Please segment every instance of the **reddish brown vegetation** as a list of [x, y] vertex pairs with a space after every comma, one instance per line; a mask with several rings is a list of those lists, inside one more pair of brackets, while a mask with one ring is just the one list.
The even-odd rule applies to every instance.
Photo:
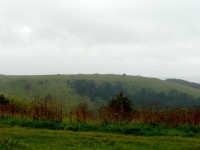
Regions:
[[76, 106], [73, 110], [75, 117], [77, 122], [86, 122], [88, 114], [88, 108], [87, 103], [80, 103], [80, 104]]
[[[186, 108], [174, 108], [172, 109], [168, 108], [159, 110], [157, 104], [153, 104], [147, 109], [138, 109], [134, 108], [130, 101], [128, 97], [123, 96], [123, 94], [118, 94], [115, 98], [108, 102], [107, 106], [103, 106], [97, 111], [89, 111], [86, 103], [81, 103], [74, 107], [69, 114], [69, 119], [72, 123], [73, 119], [77, 122], [81, 122], [84, 123], [90, 121], [99, 121], [103, 125], [113, 123], [125, 122], [128, 123], [135, 123], [151, 125], [167, 125], [172, 127], [176, 127], [182, 125], [200, 125], [200, 107]], [[61, 123], [64, 117], [63, 110], [61, 103], [55, 100], [50, 100], [46, 97], [42, 98], [35, 96], [33, 101], [27, 105], [23, 105], [19, 103], [9, 100], [5, 103], [0, 103], [0, 117], [7, 117], [5, 116], [13, 117], [16, 115], [23, 117], [31, 118], [35, 120], [49, 121], [54, 122]]]
[[[108, 102], [109, 103], [105, 106], [100, 107], [99, 112], [95, 120], [99, 120], [102, 125], [113, 123], [123, 122], [130, 123], [137, 123], [149, 125], [167, 125], [172, 127], [176, 127], [182, 125], [200, 125], [200, 107], [186, 108], [174, 108], [172, 109], [168, 108], [160, 110], [159, 111], [158, 106], [157, 104], [153, 104], [148, 108], [150, 109], [134, 109], [133, 105], [131, 103], [130, 99], [127, 97], [123, 96], [123, 94], [119, 93], [115, 98]], [[85, 123], [88, 119], [88, 111], [86, 105], [79, 105], [74, 112], [74, 114], [76, 117], [77, 121], [83, 120]]]
[[164, 124], [169, 126], [176, 127], [182, 125], [200, 125], [200, 107], [195, 107], [193, 108], [177, 108], [171, 109], [167, 108], [163, 110], [151, 109], [142, 109], [137, 111], [137, 114], [133, 115], [134, 116], [134, 120], [138, 122], [143, 124], [154, 125]]
[[176, 127], [182, 125], [200, 125], [200, 107], [186, 108], [177, 108], [171, 109], [167, 108], [162, 110], [158, 110], [158, 108], [157, 104], [152, 104], [152, 106], [148, 109], [132, 109], [132, 110], [126, 117], [127, 112], [124, 112], [122, 108], [122, 110], [118, 109], [118, 113], [115, 109], [113, 109], [108, 106], [106, 107], [104, 106], [100, 108], [100, 117], [99, 115], [102, 124], [106, 124], [114, 122], [122, 122], [137, 123], [149, 125], [167, 125], [172, 127]]
[[5, 104], [0, 104], [0, 116], [3, 117], [13, 117], [17, 115], [18, 116], [31, 118], [35, 120], [48, 121], [52, 122], [56, 122], [61, 123], [63, 119], [63, 111], [61, 103], [55, 100], [50, 100], [45, 97], [43, 98], [37, 97], [39, 96], [34, 96], [34, 100], [30, 102], [30, 103], [26, 105], [15, 102], [11, 101], [13, 100], [7, 100], [9, 101]]
[[34, 96], [34, 100], [31, 102], [30, 113], [31, 117], [35, 120], [37, 120], [48, 121], [61, 123], [63, 118], [63, 111], [61, 103], [60, 103], [56, 100], [51, 100], [46, 97], [42, 98], [38, 97], [39, 96]]
[[[72, 109], [70, 113], [71, 117], [74, 116], [75, 120], [78, 122], [85, 123], [85, 122], [90, 120], [91, 122], [91, 120], [94, 121], [96, 119], [95, 114], [95, 112], [94, 111], [90, 111], [88, 108], [88, 106], [86, 102], [82, 102], [80, 103]], [[72, 120], [72, 118], [70, 118], [70, 123]]]
[[113, 122], [119, 122], [126, 121], [130, 122], [131, 119], [132, 121], [133, 115], [132, 117], [133, 111], [133, 105], [128, 97], [123, 96], [122, 92], [121, 94], [120, 92], [119, 94], [115, 96], [117, 97], [108, 102], [107, 106], [103, 106], [99, 109], [100, 119], [102, 124], [107, 124]]

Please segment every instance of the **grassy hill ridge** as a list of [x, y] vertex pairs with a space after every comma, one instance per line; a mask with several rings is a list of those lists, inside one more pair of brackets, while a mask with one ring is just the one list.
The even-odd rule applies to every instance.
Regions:
[[185, 80], [179, 79], [167, 79], [165, 80], [173, 83], [176, 83], [187, 86], [197, 89], [200, 89], [200, 84], [198, 83], [190, 82]]
[[168, 81], [164, 81], [159, 79], [154, 78], [150, 78], [138, 76], [131, 76], [127, 75], [125, 76], [121, 75], [107, 74], [103, 75], [97, 74], [88, 75], [80, 74], [77, 75], [42, 75], [20, 76], [12, 76], [0, 75], [0, 92], [15, 96], [16, 99], [29, 100], [33, 98], [33, 94], [42, 96], [44, 95], [50, 98], [56, 98], [60, 100], [66, 104], [71, 106], [81, 101], [85, 101], [88, 102], [89, 106], [96, 106], [106, 103], [100, 98], [96, 98], [95, 103], [90, 101], [90, 98], [86, 95], [82, 94], [82, 95], [76, 93], [75, 89], [72, 86], [72, 82], [78, 80], [90, 80], [94, 81], [97, 86], [105, 82], [109, 82], [113, 85], [120, 81], [123, 87], [128, 93], [132, 94], [136, 91], [142, 88], [152, 88], [156, 93], [163, 92], [168, 93], [171, 89], [175, 89], [181, 92], [186, 93], [195, 97], [200, 97], [200, 90], [196, 89], [176, 83], [172, 83]]

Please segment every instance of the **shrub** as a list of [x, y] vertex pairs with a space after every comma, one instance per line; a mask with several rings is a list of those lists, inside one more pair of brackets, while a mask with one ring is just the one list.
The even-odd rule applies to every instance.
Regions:
[[100, 118], [102, 119], [103, 123], [107, 124], [108, 122], [112, 121], [117, 122], [121, 122], [126, 121], [130, 122], [130, 120], [132, 120], [133, 105], [131, 99], [128, 99], [130, 98], [125, 96], [121, 93], [118, 93], [115, 98], [111, 99], [106, 106], [102, 106], [99, 110], [100, 114]]
[[0, 96], [0, 105], [7, 105], [9, 103], [9, 99], [7, 99], [2, 93]]

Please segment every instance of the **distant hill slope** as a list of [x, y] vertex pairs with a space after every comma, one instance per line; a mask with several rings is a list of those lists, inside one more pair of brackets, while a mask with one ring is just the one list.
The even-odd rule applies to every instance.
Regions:
[[173, 83], [176, 83], [187, 86], [197, 89], [200, 89], [200, 84], [192, 82], [190, 82], [180, 79], [167, 79], [165, 80]]
[[[61, 101], [66, 105], [71, 107], [81, 101], [87, 101], [90, 107], [96, 107], [100, 105], [105, 104], [105, 100], [102, 98], [110, 98], [114, 95], [104, 95], [104, 93], [109, 93], [110, 87], [115, 88], [111, 91], [113, 94], [117, 94], [116, 92], [121, 92], [121, 88], [124, 91], [129, 95], [133, 95], [137, 93], [145, 92], [143, 88], [151, 88], [157, 93], [163, 92], [166, 93], [170, 92], [170, 90], [175, 89], [181, 92], [194, 96], [195, 98], [200, 97], [200, 90], [176, 83], [173, 83], [169, 81], [164, 81], [159, 79], [153, 78], [149, 78], [138, 76], [130, 76], [126, 75], [126, 76], [110, 74], [103, 75], [97, 74], [89, 75], [80, 74], [76, 75], [45, 75], [23, 76], [10, 76], [0, 75], [0, 92], [10, 94], [8, 95], [13, 95], [16, 99], [29, 100], [33, 99], [33, 94], [37, 95], [46, 96], [50, 98], [56, 98]], [[103, 95], [98, 95], [100, 92], [98, 90], [104, 87], [106, 88], [101, 91]], [[90, 84], [90, 88], [86, 90], [88, 84]], [[80, 84], [76, 84], [75, 80]], [[86, 93], [89, 91], [91, 93]], [[98, 91], [99, 93], [94, 93]], [[93, 93], [93, 95], [89, 94]]]

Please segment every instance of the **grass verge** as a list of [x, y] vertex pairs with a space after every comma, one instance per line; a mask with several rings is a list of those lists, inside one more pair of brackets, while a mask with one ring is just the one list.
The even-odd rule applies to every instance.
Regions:
[[4, 119], [2, 117], [0, 120], [0, 127], [3, 126], [16, 126], [20, 127], [37, 128], [42, 129], [61, 130], [65, 130], [79, 132], [83, 131], [88, 132], [95, 132], [114, 133], [128, 135], [128, 134], [132, 135], [143, 136], [174, 136], [191, 137], [195, 136], [199, 134], [200, 134], [200, 126], [193, 126], [185, 125], [179, 126], [176, 128], [171, 127], [164, 125], [156, 125], [132, 124], [128, 124], [122, 123], [103, 125], [103, 126], [99, 124], [94, 122], [90, 123], [79, 123], [75, 122], [69, 123], [59, 123], [43, 121], [30, 120], [21, 118]]

